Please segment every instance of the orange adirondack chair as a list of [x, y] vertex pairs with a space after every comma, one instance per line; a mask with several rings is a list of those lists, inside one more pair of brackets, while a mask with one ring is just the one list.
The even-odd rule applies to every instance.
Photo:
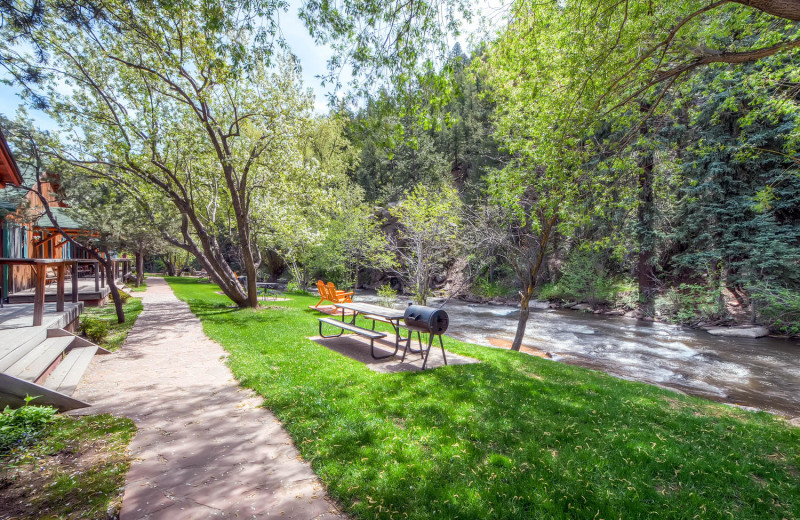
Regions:
[[323, 281], [318, 280], [316, 284], [318, 288], [320, 299], [318, 303], [313, 306], [317, 307], [324, 301], [331, 301], [328, 295], [328, 291], [327, 287]]
[[352, 303], [351, 297], [355, 292], [346, 292], [337, 290], [335, 286], [331, 281], [327, 284], [329, 300], [335, 303]]
[[323, 281], [318, 280], [317, 285], [320, 297], [319, 302], [313, 307], [317, 307], [324, 301], [329, 301], [333, 303], [352, 303], [351, 296], [355, 293], [351, 292], [347, 292], [336, 289], [335, 285], [331, 282], [326, 285]]

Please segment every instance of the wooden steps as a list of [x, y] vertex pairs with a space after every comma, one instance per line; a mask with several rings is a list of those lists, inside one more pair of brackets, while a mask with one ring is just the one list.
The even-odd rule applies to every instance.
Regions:
[[72, 349], [58, 366], [49, 376], [44, 384], [45, 387], [68, 396], [73, 394], [83, 374], [86, 370], [98, 349], [96, 346], [87, 346]]
[[[3, 334], [3, 345], [0, 349], [0, 372], [4, 372], [12, 365], [18, 361], [38, 345], [45, 341], [48, 336], [47, 327], [26, 327], [22, 329], [12, 329], [11, 333], [16, 333], [9, 336]], [[23, 331], [24, 333], [17, 333], [18, 331]]]
[[72, 338], [66, 337], [55, 337], [53, 338], [48, 338], [31, 350], [12, 365], [8, 367], [5, 371], [9, 375], [35, 383], [44, 372], [59, 359], [63, 358], [65, 350], [72, 344]]
[[4, 331], [0, 350], [0, 409], [6, 405], [17, 406], [23, 404], [26, 396], [39, 396], [33, 403], [54, 406], [62, 411], [89, 406], [89, 404], [70, 398], [95, 354], [109, 352], [63, 329], [48, 329], [44, 327], [27, 327], [19, 330]]

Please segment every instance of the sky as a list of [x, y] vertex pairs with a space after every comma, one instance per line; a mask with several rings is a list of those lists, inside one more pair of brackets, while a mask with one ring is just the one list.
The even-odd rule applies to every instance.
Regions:
[[[298, 10], [301, 0], [293, 0], [288, 12], [280, 14], [280, 24], [282, 32], [292, 51], [298, 58], [301, 66], [303, 83], [305, 87], [313, 90], [315, 97], [314, 107], [316, 112], [321, 114], [328, 113], [328, 94], [331, 87], [323, 87], [317, 76], [324, 75], [327, 71], [326, 67], [327, 61], [333, 54], [333, 50], [329, 47], [316, 44], [297, 15]], [[21, 101], [17, 94], [19, 89], [0, 84], [0, 113], [13, 118]], [[45, 113], [29, 110], [29, 114], [42, 130], [56, 130], [56, 125]], [[480, 0], [475, 6], [485, 6], [500, 5], [497, 0]], [[477, 30], [477, 21], [467, 25], [464, 32], [469, 33]], [[469, 49], [465, 37], [458, 39], [464, 49]], [[349, 77], [344, 74], [341, 79], [345, 80]]]

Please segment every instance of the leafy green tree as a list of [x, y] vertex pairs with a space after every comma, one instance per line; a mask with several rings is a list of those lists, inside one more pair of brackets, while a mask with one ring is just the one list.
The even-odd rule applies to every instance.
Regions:
[[361, 143], [361, 157], [358, 165], [352, 173], [353, 180], [364, 189], [368, 201], [383, 204], [400, 200], [418, 184], [437, 186], [449, 183], [449, 164], [444, 155], [437, 150], [434, 133], [430, 130], [425, 130], [411, 115], [401, 118], [385, 113], [400, 111], [398, 106], [377, 108], [373, 104], [365, 112], [360, 122], [354, 123], [363, 128], [355, 130], [354, 141]]
[[389, 210], [392, 216], [396, 218], [400, 226], [396, 237], [390, 237], [390, 249], [397, 257], [396, 272], [411, 290], [414, 300], [424, 306], [432, 294], [432, 286], [436, 277], [443, 274], [445, 265], [457, 254], [462, 233], [461, 208], [462, 203], [456, 191], [450, 187], [432, 189], [419, 184], [405, 199]]
[[[78, 128], [62, 157], [77, 167], [106, 178], [137, 199], [144, 210], [168, 203], [180, 212], [180, 236], [171, 236], [165, 224], [161, 229], [167, 241], [193, 254], [228, 296], [240, 306], [257, 306], [255, 286], [259, 255], [259, 230], [276, 218], [275, 211], [292, 207], [309, 185], [317, 185], [324, 172], [309, 170], [303, 162], [300, 140], [310, 120], [310, 100], [300, 87], [295, 64], [288, 57], [274, 58], [277, 13], [283, 7], [279, 4], [222, 2], [211, 5], [204, 2], [161, 3], [102, 1], [92, 2], [89, 8], [74, 2], [46, 3], [41, 24], [32, 27], [25, 36], [32, 46], [43, 51], [43, 56], [25, 55], [22, 50], [4, 47], [18, 62], [46, 79], [38, 93], [49, 105], [51, 114], [67, 128]], [[233, 235], [249, 287], [241, 287], [221, 248], [218, 236]], [[71, 86], [66, 93], [60, 87], [65, 81]]]
[[[744, 306], [748, 301], [748, 288], [761, 283], [799, 288], [800, 244], [800, 179], [796, 170], [797, 131], [800, 108], [794, 99], [784, 97], [785, 81], [797, 75], [792, 60], [777, 56], [749, 66], [708, 71], [696, 77], [685, 91], [690, 101], [685, 108], [689, 125], [674, 127], [675, 137], [694, 143], [682, 153], [681, 183], [672, 237], [679, 252], [671, 258], [677, 272], [697, 276], [715, 273]], [[784, 81], [771, 81], [776, 76], [781, 76]]]

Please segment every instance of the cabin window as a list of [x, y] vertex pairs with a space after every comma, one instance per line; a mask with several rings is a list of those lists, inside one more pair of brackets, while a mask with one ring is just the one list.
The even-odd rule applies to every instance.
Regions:
[[8, 249], [4, 253], [9, 258], [25, 258], [25, 229], [17, 225], [7, 223], [8, 243], [7, 241]]

